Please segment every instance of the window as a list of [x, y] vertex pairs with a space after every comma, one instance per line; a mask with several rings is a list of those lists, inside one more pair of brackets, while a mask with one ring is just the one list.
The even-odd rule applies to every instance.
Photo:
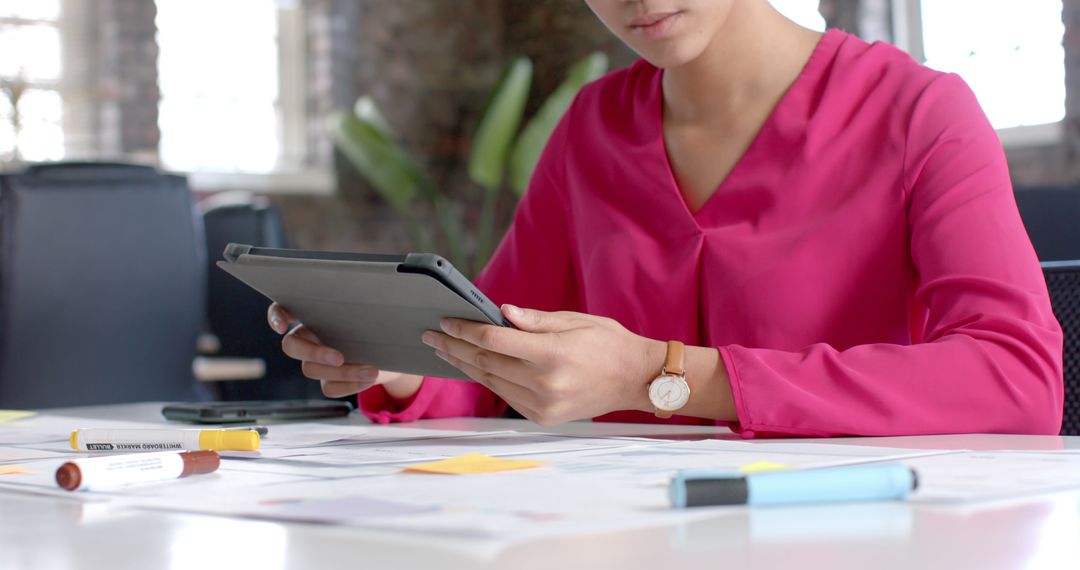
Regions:
[[0, 54], [5, 54], [0, 59], [0, 162], [17, 161], [44, 161], [61, 159], [64, 155], [64, 140], [62, 123], [63, 105], [59, 89], [61, 74], [61, 42], [58, 24], [60, 13], [59, 0], [0, 0]]
[[957, 73], [971, 86], [993, 125], [1000, 132], [1004, 143], [1025, 144], [1053, 142], [1061, 137], [1061, 123], [1065, 115], [1065, 76], [1063, 40], [1062, 0], [962, 0], [938, 1], [894, 0], [897, 43], [929, 66], [939, 70]]
[[311, 167], [306, 144], [304, 53], [302, 3], [298, 0], [157, 0], [158, 77], [161, 99], [159, 104], [160, 160], [165, 169], [186, 172], [193, 188], [203, 191], [240, 189], [248, 191], [327, 194], [334, 190], [333, 173], [324, 168]]
[[215, 0], [156, 0], [159, 55], [158, 71], [161, 96], [159, 114], [161, 162], [168, 168], [181, 171], [270, 172], [277, 166], [281, 144], [277, 33], [277, 5], [275, 0], [245, 0], [241, 2], [222, 2]]
[[819, 0], [770, 0], [770, 2], [780, 13], [804, 27], [819, 31], [824, 31], [826, 27], [826, 23], [819, 10]]

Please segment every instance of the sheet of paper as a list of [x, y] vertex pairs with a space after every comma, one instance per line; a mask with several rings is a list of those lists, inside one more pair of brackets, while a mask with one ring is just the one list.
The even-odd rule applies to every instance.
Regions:
[[36, 415], [36, 412], [30, 411], [0, 409], [0, 425], [6, 424], [18, 420]]
[[[422, 430], [402, 429], [386, 431], [372, 427], [369, 433], [347, 441], [338, 441], [328, 445], [305, 449], [305, 453], [275, 458], [271, 457], [265, 463], [322, 469], [357, 467], [374, 465], [428, 462], [473, 453], [482, 453], [490, 456], [505, 457], [567, 453], [580, 451], [628, 448], [669, 443], [623, 438], [596, 438], [570, 437], [548, 434], [509, 432], [451, 432], [423, 434], [415, 433], [408, 439], [403, 439], [403, 432], [418, 432]], [[266, 451], [276, 449], [267, 443]]]
[[404, 470], [408, 472], [439, 474], [455, 474], [460, 475], [493, 473], [533, 468], [545, 465], [543, 461], [529, 460], [518, 460], [498, 458], [482, 454], [468, 454], [438, 461], [411, 465]]
[[381, 519], [439, 511], [436, 505], [416, 505], [394, 501], [362, 496], [345, 496], [325, 499], [265, 501], [260, 508], [247, 513], [240, 513], [245, 515], [280, 520], [345, 524], [354, 523], [372, 519]]
[[759, 461], [744, 465], [739, 468], [740, 473], [750, 474], [773, 471], [786, 470], [792, 469], [791, 465], [784, 463], [780, 463], [768, 461]]
[[0, 465], [0, 475], [28, 475], [34, 472], [30, 468], [20, 465]]
[[72, 431], [82, 428], [154, 428], [159, 429], [165, 426], [159, 423], [138, 422], [102, 419], [80, 418], [47, 414], [39, 414], [21, 420], [12, 426], [24, 429], [30, 429], [55, 433], [64, 433], [68, 434]]
[[847, 446], [816, 445], [807, 453], [800, 453], [798, 448], [776, 448], [738, 441], [718, 440], [703, 440], [691, 442], [680, 442], [636, 448], [584, 451], [563, 455], [552, 467], [562, 472], [630, 482], [659, 484], [667, 481], [679, 469], [709, 469], [735, 471], [760, 463], [776, 463], [799, 469], [839, 466], [879, 461], [898, 460], [948, 452], [904, 449], [876, 448], [869, 450], [863, 448], [851, 449]]
[[904, 461], [918, 473], [919, 486], [910, 499], [918, 502], [945, 503], [998, 500], [1080, 488], [1080, 455], [1069, 453], [1019, 451], [1015, 452], [969, 452], [920, 458]]
[[[538, 538], [654, 526], [724, 513], [713, 509], [675, 511], [668, 504], [667, 483], [674, 470], [696, 468], [757, 470], [781, 466], [802, 469], [882, 461], [904, 461], [919, 471], [920, 487], [913, 501], [958, 503], [1080, 487], [1080, 455], [1068, 453], [984, 453], [789, 442], [771, 444], [723, 440], [681, 441], [575, 437], [538, 433], [443, 432], [388, 426], [334, 426], [318, 425], [272, 426], [266, 442], [279, 441], [256, 454], [227, 455], [218, 472], [155, 484], [127, 487], [105, 493], [71, 493], [57, 488], [52, 475], [63, 458], [49, 458], [17, 463], [29, 474], [0, 477], [0, 489], [67, 496], [81, 501], [101, 501], [120, 508], [144, 508], [349, 525], [416, 536], [505, 546]], [[472, 454], [503, 460], [543, 461], [543, 468], [488, 473], [482, 477], [440, 477], [401, 472], [405, 466]], [[44, 452], [62, 448], [63, 441], [34, 447]]]
[[107, 420], [86, 419], [39, 414], [22, 418], [16, 422], [5, 424], [0, 424], [0, 446], [15, 445], [33, 445], [56, 442], [67, 442], [72, 431], [83, 428], [162, 428], [161, 424]]
[[278, 449], [346, 447], [360, 445], [374, 445], [407, 441], [420, 441], [499, 434], [513, 432], [483, 432], [421, 429], [395, 426], [354, 426], [332, 425], [309, 422], [268, 426], [270, 431], [262, 440], [263, 448]]
[[8, 463], [18, 461], [18, 462], [48, 458], [71, 456], [71, 452], [52, 451], [15, 447], [0, 447], [0, 463]]
[[[739, 441], [708, 440], [695, 442], [645, 441], [621, 441], [616, 448], [610, 440], [590, 441], [596, 447], [580, 446], [582, 438], [567, 438], [555, 443], [551, 434], [498, 434], [487, 448], [505, 451], [512, 445], [515, 459], [534, 459], [546, 462], [546, 468], [492, 473], [479, 477], [427, 477], [406, 473], [388, 473], [365, 469], [385, 469], [389, 464], [355, 468], [357, 475], [324, 477], [325, 468], [300, 469], [290, 475], [305, 474], [310, 478], [272, 485], [230, 489], [228, 496], [162, 495], [129, 498], [132, 506], [289, 520], [289, 515], [270, 507], [283, 504], [331, 505], [337, 497], [355, 497], [361, 507], [370, 499], [388, 499], [417, 509], [397, 516], [330, 517], [336, 521], [360, 527], [468, 541], [503, 547], [517, 542], [562, 535], [646, 527], [716, 515], [716, 510], [674, 510], [668, 504], [667, 481], [673, 471], [682, 468], [736, 469], [767, 464], [784, 464], [797, 468], [820, 467], [923, 455], [921, 450], [849, 450], [839, 445], [830, 456], [827, 448], [817, 447], [803, 455], [794, 450], [775, 451]], [[449, 441], [404, 447], [409, 451], [441, 443], [452, 449], [472, 439], [460, 436]], [[354, 453], [353, 446], [312, 450], [334, 455]], [[271, 465], [243, 461], [243, 468], [260, 469]], [[393, 454], [389, 444], [383, 452]]]
[[6, 446], [11, 445], [30, 445], [57, 442], [65, 442], [69, 440], [70, 434], [68, 433], [44, 430], [0, 427], [0, 445]]
[[295, 448], [312, 447], [332, 443], [346, 441], [364, 436], [367, 432], [367, 428], [360, 426], [330, 425], [306, 422], [305, 423], [268, 426], [268, 433], [262, 440], [263, 447], [276, 448]]

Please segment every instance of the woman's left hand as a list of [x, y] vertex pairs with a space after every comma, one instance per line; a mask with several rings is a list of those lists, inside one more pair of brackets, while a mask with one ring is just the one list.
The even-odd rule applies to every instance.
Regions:
[[633, 334], [613, 319], [572, 312], [544, 312], [503, 305], [503, 313], [518, 329], [497, 326], [457, 319], [443, 319], [442, 333], [427, 331], [422, 341], [435, 349], [438, 355], [501, 397], [512, 407], [530, 420], [545, 426], [602, 415], [615, 410], [651, 410], [646, 387], [664, 360], [665, 344]]

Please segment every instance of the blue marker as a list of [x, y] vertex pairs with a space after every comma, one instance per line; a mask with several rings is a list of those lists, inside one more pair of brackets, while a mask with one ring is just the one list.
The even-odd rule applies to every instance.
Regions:
[[918, 486], [915, 472], [904, 464], [888, 463], [791, 471], [774, 471], [747, 475], [729, 471], [705, 470], [685, 470], [678, 472], [671, 481], [669, 489], [672, 505], [677, 508], [726, 505], [787, 505], [815, 503], [896, 500], [902, 500]]

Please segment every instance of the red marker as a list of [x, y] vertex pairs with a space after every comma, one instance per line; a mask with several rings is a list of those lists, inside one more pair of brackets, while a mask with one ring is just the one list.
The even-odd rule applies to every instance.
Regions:
[[104, 489], [133, 484], [165, 480], [212, 472], [218, 469], [220, 462], [220, 455], [215, 451], [193, 451], [189, 452], [174, 452], [144, 453], [72, 460], [58, 467], [55, 477], [58, 485], [63, 488], [72, 491], [85, 489], [94, 490]]

